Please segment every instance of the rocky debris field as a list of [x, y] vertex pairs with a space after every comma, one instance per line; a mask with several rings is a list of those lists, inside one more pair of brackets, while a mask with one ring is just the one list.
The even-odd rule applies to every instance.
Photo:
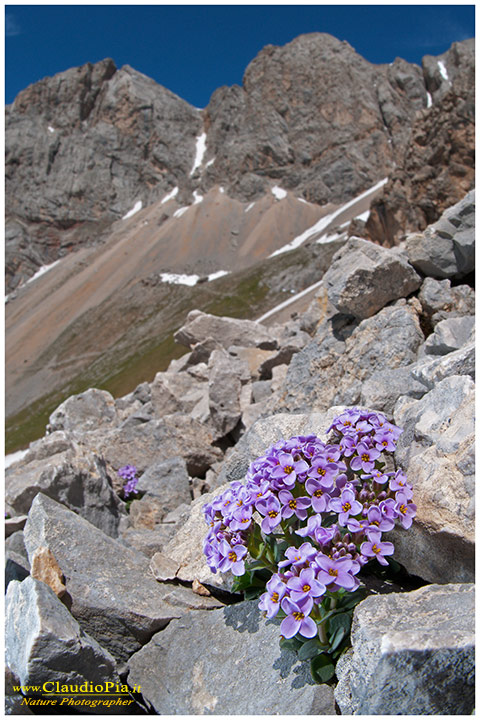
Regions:
[[[51, 415], [46, 434], [6, 471], [6, 611], [7, 713], [28, 713], [14, 685], [119, 681], [141, 691], [135, 695], [134, 713], [168, 714], [470, 714], [473, 708], [474, 459], [474, 291], [470, 285], [474, 266], [474, 195], [472, 191], [423, 232], [414, 234], [398, 247], [385, 249], [353, 236], [337, 251], [309, 308], [280, 326], [190, 312], [175, 339], [188, 350], [165, 371], [119, 400], [96, 388], [69, 398]], [[206, 528], [201, 506], [230, 482], [243, 478], [250, 463], [278, 439], [303, 434], [323, 434], [336, 413], [352, 404], [379, 411], [404, 429], [395, 458], [413, 484], [417, 516], [408, 533], [394, 531], [395, 558], [417, 581], [418, 590], [370, 594], [355, 610], [351, 649], [340, 658], [335, 683], [317, 685], [293, 652], [278, 648], [278, 627], [264, 621], [255, 602], [231, 593], [231, 575], [211, 574], [201, 551]], [[139, 477], [137, 498], [125, 503], [119, 468], [134, 464]]]

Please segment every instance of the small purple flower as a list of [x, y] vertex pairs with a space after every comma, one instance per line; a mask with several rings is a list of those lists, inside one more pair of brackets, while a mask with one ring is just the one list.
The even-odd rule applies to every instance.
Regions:
[[280, 602], [284, 596], [287, 590], [286, 586], [277, 575], [273, 575], [266, 585], [267, 592], [262, 595], [260, 599], [259, 608], [263, 611], [265, 611], [268, 619], [272, 618], [277, 615], [278, 611], [280, 608]]
[[222, 559], [218, 567], [222, 573], [231, 570], [234, 575], [239, 576], [243, 575], [245, 572], [245, 565], [243, 559], [247, 553], [247, 548], [243, 545], [237, 544], [232, 547], [226, 540], [222, 540], [219, 546], [219, 551], [221, 555]]
[[304, 637], [313, 638], [317, 633], [317, 626], [313, 619], [308, 616], [311, 611], [313, 606], [313, 600], [309, 597], [295, 603], [289, 597], [284, 597], [281, 604], [282, 610], [286, 613], [287, 617], [282, 622], [280, 628], [281, 634], [287, 639], [292, 637], [298, 633]]
[[276, 497], [272, 495], [272, 496], [262, 499], [256, 503], [256, 508], [260, 514], [264, 515], [264, 519], [262, 520], [261, 527], [262, 531], [266, 534], [270, 534], [276, 526], [277, 527], [280, 523], [282, 518], [281, 513], [281, 507], [280, 503]]
[[309, 567], [301, 570], [299, 576], [290, 578], [287, 583], [287, 586], [290, 591], [290, 597], [295, 603], [307, 597], [318, 598], [326, 592], [326, 586], [316, 579], [314, 570]]
[[330, 500], [330, 505], [329, 509], [338, 513], [338, 522], [342, 527], [346, 525], [347, 520], [351, 514], [354, 516], [360, 513], [362, 509], [362, 506], [356, 499], [355, 491], [348, 487], [342, 489], [340, 498], [334, 498]]
[[372, 472], [375, 466], [375, 461], [380, 456], [380, 452], [374, 448], [369, 448], [366, 443], [362, 441], [363, 442], [358, 443], [356, 450], [358, 454], [350, 462], [351, 470], [357, 471], [361, 469], [366, 473]]
[[317, 552], [309, 542], [305, 542], [298, 548], [292, 546], [286, 549], [285, 554], [286, 559], [278, 563], [278, 567], [281, 568], [291, 564], [296, 567], [303, 565], [309, 565], [310, 561], [315, 557]]
[[370, 541], [362, 543], [360, 550], [361, 554], [367, 557], [376, 557], [379, 563], [387, 567], [388, 563], [384, 556], [387, 555], [392, 555], [394, 551], [394, 545], [389, 542], [381, 542], [377, 540], [375, 541]]
[[403, 490], [397, 492], [395, 498], [396, 502], [395, 506], [395, 510], [400, 521], [403, 527], [407, 529], [412, 525], [413, 519], [415, 517], [417, 508], [415, 504], [408, 502], [407, 494]]
[[383, 431], [377, 432], [373, 438], [375, 445], [376, 449], [380, 451], [384, 451], [393, 452], [396, 448], [396, 444], [392, 433], [384, 430]]
[[333, 487], [335, 475], [338, 473], [338, 466], [334, 463], [329, 463], [325, 458], [321, 457], [313, 460], [311, 468], [308, 473], [308, 477], [312, 478], [318, 481], [323, 488], [328, 490]]
[[252, 520], [252, 508], [247, 506], [243, 506], [235, 510], [228, 524], [229, 528], [235, 531], [244, 530], [251, 526]]
[[399, 469], [395, 474], [395, 476], [390, 479], [389, 487], [393, 492], [399, 491], [403, 491], [409, 500], [413, 497], [413, 491], [411, 487], [407, 482], [407, 478], [403, 470]]
[[383, 515], [379, 507], [371, 505], [367, 513], [368, 525], [366, 529], [368, 537], [369, 535], [369, 531], [375, 531], [386, 532], [394, 528], [394, 520]]
[[132, 465], [125, 465], [118, 470], [118, 475], [125, 480], [131, 480], [136, 478], [137, 468]]
[[317, 576], [318, 580], [326, 586], [331, 591], [335, 591], [342, 587], [349, 591], [353, 589], [356, 583], [354, 578], [350, 573], [353, 567], [353, 561], [349, 558], [345, 557], [336, 559], [331, 558], [322, 553], [318, 553], [315, 561], [319, 569]]
[[313, 478], [308, 478], [305, 484], [305, 488], [311, 496], [311, 505], [316, 513], [326, 512], [330, 500], [330, 496], [326, 492], [321, 483], [317, 480]]
[[311, 506], [311, 498], [303, 496], [295, 498], [289, 490], [281, 490], [278, 496], [280, 501], [283, 506], [282, 509], [282, 518], [288, 518], [295, 514], [298, 518], [304, 520], [307, 516], [307, 508]]
[[123, 490], [124, 498], [126, 499], [132, 494], [138, 494], [138, 489], [137, 491], [136, 487], [138, 483], [138, 478], [135, 477], [127, 481], [127, 483], [123, 486]]
[[309, 468], [308, 464], [303, 460], [295, 461], [292, 455], [287, 453], [281, 453], [278, 458], [278, 465], [272, 470], [271, 474], [272, 478], [279, 479], [283, 481], [285, 485], [291, 487], [295, 484], [298, 475], [306, 472]]

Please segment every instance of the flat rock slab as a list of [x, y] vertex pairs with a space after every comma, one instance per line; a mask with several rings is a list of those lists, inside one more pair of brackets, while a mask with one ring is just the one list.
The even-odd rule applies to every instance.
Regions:
[[279, 649], [279, 626], [265, 621], [257, 607], [257, 600], [215, 610], [188, 615], [172, 622], [167, 629], [154, 635], [151, 641], [130, 659], [128, 682], [141, 684], [143, 696], [152, 706], [157, 714], [282, 715], [334, 715], [333, 689], [329, 686], [314, 684], [310, 676], [308, 663], [300, 663], [294, 653]]
[[100, 683], [108, 681], [119, 682], [114, 658], [83, 630], [50, 588], [39, 580], [29, 577], [22, 582], [12, 581], [9, 586], [6, 598], [6, 631], [5, 640], [7, 665], [22, 685], [40, 685], [48, 681], [58, 681], [62, 684], [89, 682]]
[[233, 345], [245, 347], [255, 347], [266, 350], [276, 349], [277, 341], [266, 327], [259, 323], [249, 320], [215, 316], [197, 310], [193, 310], [187, 315], [186, 324], [175, 333], [174, 338], [176, 342], [190, 348], [208, 338], [213, 338], [226, 349]]
[[338, 684], [335, 690], [335, 697], [343, 714], [366, 715], [450, 715], [470, 715], [474, 706], [474, 664], [475, 660], [474, 637], [475, 626], [474, 585], [427, 585], [414, 592], [371, 596], [357, 606], [352, 627], [352, 650], [341, 657], [337, 665]]
[[124, 660], [150, 639], [152, 634], [163, 627], [173, 618], [179, 617], [192, 608], [205, 609], [217, 605], [212, 599], [200, 597], [187, 588], [159, 583], [152, 576], [148, 568], [148, 558], [105, 535], [85, 520], [58, 503], [40, 494], [34, 499], [24, 531], [25, 543], [30, 560], [38, 546], [48, 547], [53, 553], [64, 575], [67, 592], [71, 599], [71, 611], [84, 630], [93, 636], [119, 660]]

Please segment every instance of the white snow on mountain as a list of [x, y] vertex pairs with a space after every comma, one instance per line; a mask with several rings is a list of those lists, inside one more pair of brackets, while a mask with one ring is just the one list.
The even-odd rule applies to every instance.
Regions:
[[249, 210], [253, 208], [255, 204], [255, 202], [251, 202], [245, 209], [245, 213], [249, 212]]
[[161, 281], [171, 284], [177, 284], [193, 286], [197, 283], [199, 279], [199, 275], [192, 275], [169, 273], [161, 273], [160, 275]]
[[192, 176], [197, 168], [201, 166], [206, 149], [206, 142], [207, 136], [205, 132], [196, 138], [196, 153], [194, 163], [191, 171], [189, 176]]
[[23, 449], [25, 450], [20, 450], [5, 456], [4, 465], [5, 469], [9, 467], [14, 463], [22, 459], [27, 453], [29, 449]]
[[[388, 178], [385, 178], [357, 197], [343, 205], [332, 213], [322, 218], [311, 227], [306, 230], [300, 235], [295, 238], [289, 243], [271, 254], [270, 257], [295, 249], [303, 244], [309, 238], [320, 233], [328, 227], [337, 217], [360, 201], [372, 194], [386, 184]], [[330, 242], [328, 234], [325, 238], [319, 238], [316, 242]]]
[[195, 190], [194, 192], [193, 190], [194, 203], [192, 204], [197, 204], [202, 202], [203, 200], [203, 196], [202, 196]]
[[283, 199], [287, 196], [287, 192], [283, 189], [277, 186], [274, 186], [271, 190], [272, 194], [279, 200]]
[[55, 132], [55, 128], [51, 127], [53, 126], [48, 126], [48, 130], [50, 133], [54, 133]]
[[179, 218], [180, 217], [189, 209], [189, 206], [185, 206], [178, 209], [173, 213], [173, 217]]
[[442, 61], [438, 61], [438, 65], [440, 72], [441, 75], [444, 80], [449, 81], [447, 70], [444, 63]]
[[161, 204], [163, 204], [174, 198], [178, 193], [179, 188], [177, 187], [176, 187], [162, 199]]
[[427, 108], [430, 108], [432, 105], [432, 97], [430, 93], [428, 91], [427, 94]]
[[122, 218], [122, 220], [128, 219], [129, 218], [136, 214], [136, 213], [142, 209], [142, 201], [137, 201], [133, 208], [125, 214]]
[[211, 281], [217, 279], [226, 275], [229, 274], [229, 271], [220, 270], [215, 272], [208, 275], [208, 281]]

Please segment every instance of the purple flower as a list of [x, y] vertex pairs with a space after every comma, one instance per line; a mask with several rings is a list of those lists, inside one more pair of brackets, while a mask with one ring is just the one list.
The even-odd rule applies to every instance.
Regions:
[[245, 567], [243, 559], [247, 553], [247, 548], [243, 545], [237, 544], [232, 547], [226, 540], [222, 540], [219, 546], [219, 551], [222, 559], [218, 566], [221, 572], [225, 572], [230, 569], [234, 575], [239, 576], [245, 574]]
[[126, 480], [131, 480], [136, 478], [137, 468], [132, 465], [125, 465], [118, 470], [118, 475]]
[[279, 479], [283, 481], [286, 486], [293, 487], [297, 479], [297, 475], [306, 472], [309, 468], [308, 464], [303, 460], [295, 461], [291, 454], [283, 453], [278, 456], [278, 465], [272, 470], [271, 474], [272, 478]]
[[330, 498], [330, 496], [325, 491], [321, 484], [318, 480], [312, 478], [308, 478], [305, 484], [305, 488], [311, 496], [311, 505], [316, 513], [326, 512]]
[[229, 520], [228, 527], [234, 531], [243, 530], [247, 529], [251, 525], [252, 519], [252, 508], [247, 506], [243, 506], [234, 511], [232, 518]]
[[286, 586], [277, 575], [273, 575], [271, 579], [266, 583], [267, 592], [262, 595], [260, 599], [259, 608], [263, 611], [265, 611], [268, 619], [273, 618], [277, 614], [280, 607], [280, 602], [284, 596], [287, 590]]
[[311, 499], [304, 496], [295, 498], [289, 490], [281, 490], [278, 495], [279, 499], [283, 506], [282, 509], [282, 518], [288, 518], [295, 514], [298, 518], [304, 520], [307, 516], [307, 508], [311, 506]]
[[276, 526], [277, 527], [280, 523], [282, 518], [281, 513], [281, 507], [280, 503], [276, 497], [272, 495], [272, 496], [262, 499], [256, 503], [256, 508], [264, 517], [261, 524], [262, 531], [266, 534], [270, 534]]
[[357, 471], [361, 469], [366, 473], [372, 472], [375, 466], [375, 461], [380, 456], [380, 452], [374, 448], [369, 448], [366, 443], [362, 441], [357, 446], [356, 450], [358, 454], [350, 462], [351, 470]]
[[386, 532], [394, 528], [394, 520], [383, 515], [379, 507], [375, 506], [370, 506], [367, 513], [367, 517], [369, 525], [366, 529], [367, 535], [370, 539], [370, 532], [375, 531]]
[[394, 477], [390, 479], [389, 488], [395, 492], [400, 490], [404, 492], [408, 499], [412, 499], [413, 493], [411, 486], [407, 483], [407, 479], [405, 473], [400, 469], [396, 472]]
[[311, 611], [313, 606], [313, 600], [309, 597], [294, 603], [289, 597], [284, 597], [281, 604], [282, 610], [286, 613], [287, 617], [281, 622], [280, 631], [283, 636], [288, 639], [299, 633], [304, 637], [313, 638], [317, 633], [317, 626], [313, 619], [308, 616]]
[[360, 513], [362, 509], [362, 505], [357, 500], [354, 491], [348, 487], [343, 487], [340, 498], [334, 498], [330, 500], [330, 505], [329, 509], [338, 513], [338, 522], [342, 527], [346, 525], [347, 520], [350, 515], [354, 516]]
[[321, 457], [313, 460], [311, 469], [309, 471], [308, 476], [318, 481], [322, 487], [328, 490], [333, 487], [334, 479], [335, 476], [338, 472], [338, 466], [334, 463], [329, 463], [325, 458]]
[[403, 490], [397, 492], [395, 498], [396, 502], [395, 506], [395, 510], [400, 521], [403, 527], [407, 529], [411, 526], [416, 513], [416, 505], [408, 502], [407, 494]]
[[327, 586], [330, 591], [335, 591], [342, 587], [350, 591], [355, 587], [356, 583], [355, 579], [350, 573], [353, 567], [353, 562], [350, 558], [344, 557], [336, 559], [329, 557], [322, 553], [318, 553], [315, 561], [319, 569], [317, 577], [320, 582]]
[[339, 416], [335, 418], [332, 424], [327, 431], [329, 433], [332, 429], [336, 429], [338, 432], [345, 433], [351, 433], [356, 422], [360, 419], [361, 415], [357, 408], [348, 408]]
[[290, 578], [287, 583], [287, 586], [290, 591], [290, 596], [293, 601], [297, 602], [307, 597], [318, 598], [326, 592], [326, 587], [316, 579], [314, 570], [309, 567], [301, 570], [299, 576]]
[[138, 489], [137, 491], [136, 486], [138, 482], [138, 478], [135, 477], [127, 481], [127, 483], [123, 486], [123, 490], [124, 498], [128, 498], [131, 494], [138, 494]]
[[365, 557], [376, 557], [379, 563], [387, 567], [388, 563], [384, 556], [387, 555], [392, 555], [394, 551], [394, 545], [389, 542], [382, 542], [378, 541], [368, 541], [361, 544], [360, 551]]
[[396, 446], [393, 435], [392, 433], [385, 430], [377, 432], [373, 438], [375, 445], [376, 449], [380, 451], [386, 451], [393, 452], [396, 448]]
[[286, 549], [285, 554], [286, 559], [278, 563], [278, 567], [281, 568], [290, 564], [297, 567], [303, 565], [309, 565], [310, 561], [315, 557], [317, 552], [309, 542], [305, 542], [298, 548], [292, 546]]

